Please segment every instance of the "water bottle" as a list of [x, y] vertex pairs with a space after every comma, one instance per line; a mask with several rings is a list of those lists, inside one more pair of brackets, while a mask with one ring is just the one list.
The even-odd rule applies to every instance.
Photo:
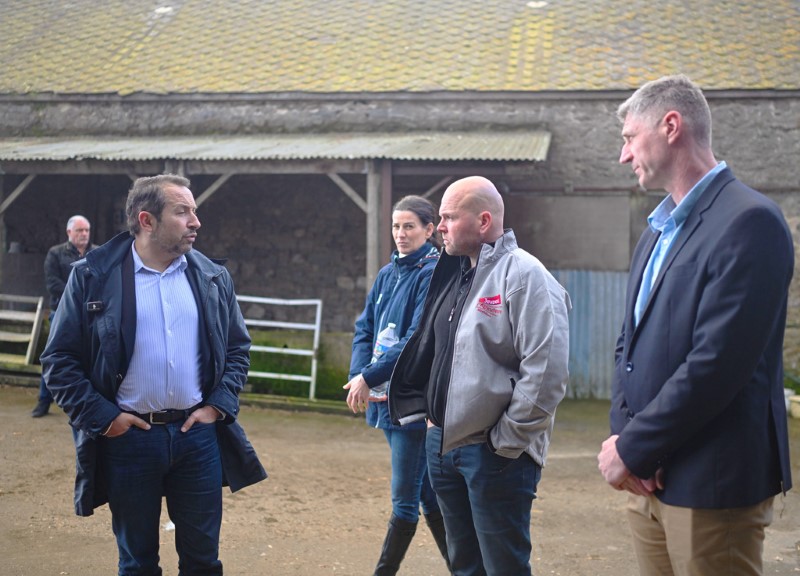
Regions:
[[[395, 332], [395, 323], [389, 323], [386, 328], [379, 333], [376, 340], [373, 352], [372, 363], [374, 363], [390, 348], [399, 342], [399, 340]], [[386, 395], [388, 388], [389, 382], [386, 381], [370, 389], [370, 396], [374, 398], [382, 397]]]

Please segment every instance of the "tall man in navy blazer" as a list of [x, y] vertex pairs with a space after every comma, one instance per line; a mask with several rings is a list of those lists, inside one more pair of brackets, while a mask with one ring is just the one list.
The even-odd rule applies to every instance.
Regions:
[[782, 349], [787, 307], [787, 293], [793, 271], [793, 241], [779, 207], [735, 178], [724, 162], [718, 164], [711, 149], [711, 116], [702, 91], [683, 75], [662, 78], [642, 86], [618, 110], [624, 142], [619, 162], [631, 164], [642, 188], [667, 190], [668, 195], [648, 218], [649, 224], [634, 251], [627, 291], [625, 320], [617, 345], [610, 417], [611, 436], [604, 442], [597, 461], [604, 478], [613, 488], [630, 492], [627, 514], [642, 575], [762, 574], [764, 529], [771, 523], [774, 496], [791, 488], [786, 412], [783, 390]]

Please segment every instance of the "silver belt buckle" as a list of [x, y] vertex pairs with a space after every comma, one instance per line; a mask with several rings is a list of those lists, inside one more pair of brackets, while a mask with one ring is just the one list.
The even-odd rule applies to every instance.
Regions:
[[166, 423], [162, 421], [156, 421], [153, 419], [155, 414], [156, 415], [161, 414], [166, 414], [167, 410], [160, 410], [162, 411], [151, 412], [149, 415], [149, 421], [151, 424], [155, 424], [162, 425]]

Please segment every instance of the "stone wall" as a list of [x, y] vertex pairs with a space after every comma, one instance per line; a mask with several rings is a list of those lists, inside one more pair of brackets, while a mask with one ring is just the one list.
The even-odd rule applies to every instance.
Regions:
[[[629, 167], [617, 164], [621, 141], [614, 111], [625, 94], [598, 97], [416, 98], [406, 97], [366, 99], [328, 98], [288, 100], [268, 99], [163, 98], [56, 99], [33, 102], [12, 99], [0, 100], [0, 137], [58, 135], [111, 135], [150, 136], [182, 134], [392, 130], [481, 128], [499, 130], [524, 127], [550, 130], [553, 139], [545, 169], [535, 176], [498, 179], [508, 206], [507, 223], [518, 231], [522, 246], [539, 256], [549, 267], [623, 271], [628, 267], [630, 252], [660, 194], [642, 194]], [[364, 213], [324, 175], [237, 175], [227, 181], [200, 209], [201, 229], [196, 248], [211, 256], [226, 257], [239, 293], [282, 298], [323, 298], [323, 331], [349, 333], [366, 295], [365, 264], [366, 221]], [[715, 124], [714, 140], [717, 157], [725, 160], [742, 180], [777, 200], [798, 240], [800, 234], [800, 97], [777, 94], [769, 98], [709, 93]], [[66, 218], [79, 211], [92, 220], [95, 241], [107, 241], [121, 226], [120, 214], [131, 179], [121, 176], [39, 176], [4, 214], [6, 251], [11, 242], [19, 242], [25, 254], [42, 255], [51, 244], [63, 241]], [[787, 370], [800, 375], [800, 281], [792, 286], [786, 350]], [[395, 178], [395, 200], [408, 193], [420, 193], [435, 183], [439, 177]], [[1, 285], [8, 287], [17, 261], [3, 260]], [[2, 179], [4, 196], [14, 189], [23, 176], [6, 174]], [[215, 177], [189, 175], [197, 192], [206, 188]], [[345, 178], [361, 194], [365, 189], [365, 177], [351, 174]], [[43, 290], [43, 280], [29, 273], [30, 291]]]
[[[68, 97], [31, 99], [6, 97], [0, 100], [0, 137], [31, 136], [134, 136], [279, 133], [284, 132], [440, 130], [538, 128], [552, 131], [553, 137], [548, 163], [547, 182], [536, 182], [538, 187], [566, 185], [569, 190], [632, 189], [636, 186], [629, 169], [616, 165], [620, 146], [619, 128], [614, 111], [628, 94], [597, 94], [531, 95], [519, 94], [436, 97], [427, 95], [352, 98], [345, 95], [337, 97], [299, 95], [291, 98], [173, 96], [169, 97]], [[799, 187], [800, 127], [800, 95], [773, 93], [767, 96], [713, 93], [707, 94], [715, 124], [715, 148], [720, 158], [727, 159], [743, 179], [760, 189]]]

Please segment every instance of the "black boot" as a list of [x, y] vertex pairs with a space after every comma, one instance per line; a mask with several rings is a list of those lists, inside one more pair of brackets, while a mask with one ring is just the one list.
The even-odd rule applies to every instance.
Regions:
[[405, 554], [415, 533], [417, 525], [415, 522], [409, 522], [401, 519], [392, 514], [389, 523], [380, 558], [373, 576], [394, 576], [398, 571]]
[[447, 566], [448, 572], [451, 572], [450, 564], [446, 539], [446, 532], [443, 517], [440, 511], [436, 511], [425, 515], [426, 522], [441, 553], [445, 560]]
[[50, 402], [41, 400], [40, 399], [30, 415], [34, 418], [42, 417], [48, 414], [50, 406]]

